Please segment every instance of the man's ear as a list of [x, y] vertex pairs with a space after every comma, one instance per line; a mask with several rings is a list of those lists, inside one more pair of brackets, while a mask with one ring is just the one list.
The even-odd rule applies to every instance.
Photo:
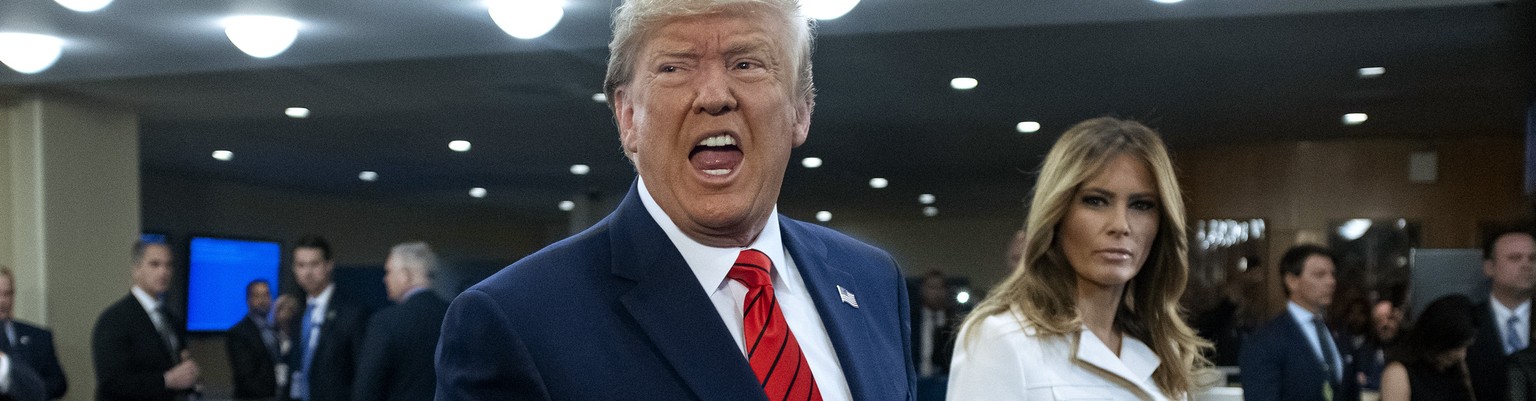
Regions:
[[620, 133], [621, 143], [626, 154], [632, 155], [637, 152], [639, 138], [636, 138], [634, 116], [633, 102], [624, 86], [615, 89], [613, 97], [609, 100], [613, 103], [614, 117]]
[[808, 133], [810, 124], [810, 119], [814, 105], [814, 100], [806, 100], [802, 107], [798, 107], [796, 113], [796, 121], [794, 125], [794, 130], [793, 147], [798, 147], [802, 145], [808, 137]]

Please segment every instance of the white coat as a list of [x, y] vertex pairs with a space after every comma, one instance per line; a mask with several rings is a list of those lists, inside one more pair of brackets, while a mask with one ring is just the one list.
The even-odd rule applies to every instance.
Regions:
[[1116, 356], [1109, 348], [1086, 328], [1069, 335], [1048, 335], [1038, 332], [1033, 325], [1023, 325], [1015, 312], [988, 316], [970, 333], [971, 326], [965, 327], [958, 335], [952, 361], [947, 396], [947, 401], [1128, 400], [1168, 401], [1168, 397], [1159, 390], [1151, 375], [1161, 363], [1147, 344], [1128, 336], [1123, 339], [1120, 355]]

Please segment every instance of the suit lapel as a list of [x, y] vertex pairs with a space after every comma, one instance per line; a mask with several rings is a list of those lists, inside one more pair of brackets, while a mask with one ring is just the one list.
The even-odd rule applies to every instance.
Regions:
[[168, 365], [174, 365], [175, 361], [175, 355], [172, 355], [148, 313], [143, 306], [131, 292], [124, 301], [133, 312], [129, 315], [133, 316], [134, 324], [140, 326], [138, 331], [149, 334], [149, 338], [154, 339], [158, 356]]
[[620, 297], [620, 302], [665, 359], [699, 399], [759, 400], [766, 401], [766, 395], [751, 368], [686, 262], [662, 230], [648, 215], [633, 185], [615, 213], [612, 225], [611, 244], [613, 256], [612, 271], [615, 275], [635, 282], [635, 286]]
[[[880, 373], [861, 371], [861, 348], [874, 343], [868, 332], [878, 329], [870, 326], [867, 317], [856, 307], [859, 288], [852, 276], [828, 256], [825, 244], [805, 231], [799, 222], [779, 215], [783, 241], [803, 280], [825, 327], [848, 383], [853, 399], [866, 399], [876, 392], [869, 388], [873, 379], [867, 380], [865, 376]], [[852, 295], [852, 301], [846, 301], [840, 296], [845, 292]]]

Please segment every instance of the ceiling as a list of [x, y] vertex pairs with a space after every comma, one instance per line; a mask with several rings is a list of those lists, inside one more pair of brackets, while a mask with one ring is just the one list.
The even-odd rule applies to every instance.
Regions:
[[[1107, 114], [1139, 119], [1159, 129], [1175, 149], [1211, 144], [1386, 137], [1519, 136], [1536, 87], [1532, 1], [1441, 0], [1191, 0], [1171, 5], [1148, 1], [1014, 0], [865, 0], [844, 18], [821, 22], [814, 62], [819, 93], [809, 141], [794, 154], [825, 159], [820, 169], [789, 166], [780, 209], [805, 220], [818, 209], [855, 217], [921, 218], [917, 194], [935, 193], [941, 216], [978, 216], [1018, 207], [1041, 157], [1058, 134], [1074, 121]], [[555, 204], [581, 193], [618, 194], [633, 180], [606, 105], [590, 99], [600, 89], [607, 55], [608, 15], [615, 1], [567, 0], [565, 19], [547, 36], [524, 41], [499, 32], [478, 1], [385, 2], [370, 0], [240, 1], [154, 2], [119, 1], [94, 14], [73, 13], [47, 0], [8, 0], [0, 5], [0, 29], [57, 34], [69, 42], [54, 68], [31, 76], [0, 68], [0, 92], [84, 96], [141, 112], [141, 160], [149, 174], [223, 180], [386, 202], [493, 207], [540, 222], [564, 219]], [[263, 8], [299, 18], [305, 25], [294, 48], [272, 60], [246, 57], [227, 42], [216, 22], [221, 15]], [[969, 92], [948, 88], [950, 77], [975, 76], [981, 84]], [[1371, 120], [1357, 127], [1340, 124], [1342, 113], [1368, 112]], [[288, 106], [309, 107], [312, 117], [292, 120], [281, 113]], [[1024, 119], [1042, 123], [1039, 133], [1019, 134], [1013, 126]], [[1386, 76], [1357, 79], [1356, 68], [1385, 66]], [[472, 141], [473, 151], [457, 154], [446, 147], [453, 138]], [[876, 176], [890, 179], [889, 188], [871, 190], [866, 181]], [[217, 148], [236, 153], [229, 163], [208, 157]], [[592, 173], [577, 177], [568, 171], [574, 163], [591, 165]], [[357, 180], [363, 169], [380, 173], [376, 183]], [[470, 187], [488, 188], [486, 199], [470, 198]]]

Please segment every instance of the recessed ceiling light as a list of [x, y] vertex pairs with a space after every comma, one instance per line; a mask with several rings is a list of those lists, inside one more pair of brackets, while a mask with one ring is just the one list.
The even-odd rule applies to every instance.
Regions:
[[846, 14], [860, 2], [860, 0], [808, 0], [800, 2], [802, 11], [805, 15], [818, 20], [829, 20], [836, 19]]
[[508, 34], [519, 39], [531, 39], [540, 37], [552, 30], [560, 21], [563, 17], [563, 0], [490, 0], [488, 10], [489, 14], [498, 27]]
[[822, 159], [818, 157], [807, 157], [802, 160], [802, 166], [806, 168], [812, 168], [812, 169], [820, 167], [823, 163]]
[[310, 110], [306, 108], [300, 107], [290, 107], [285, 109], [285, 113], [288, 117], [299, 119], [306, 118], [310, 115]]
[[929, 217], [935, 217], [938, 213], [938, 208], [931, 206], [923, 207], [922, 211], [923, 215]]
[[64, 41], [57, 37], [31, 33], [9, 32], [0, 32], [0, 62], [23, 74], [34, 74], [50, 68], [60, 57]]
[[951, 80], [950, 84], [953, 89], [960, 90], [971, 90], [978, 86], [979, 82], [975, 78], [965, 77], [958, 77]]
[[1016, 124], [1016, 130], [1021, 133], [1034, 133], [1040, 130], [1041, 126], [1039, 122], [1033, 121], [1023, 121]]
[[577, 175], [587, 175], [590, 171], [590, 166], [583, 164], [575, 164], [570, 167], [570, 173]]
[[1363, 123], [1368, 120], [1368, 115], [1364, 113], [1347, 113], [1342, 118], [1343, 123], [1347, 125], [1358, 125]]
[[932, 204], [936, 201], [936, 197], [932, 194], [922, 194], [917, 198], [921, 204], [927, 205]]
[[469, 190], [469, 195], [476, 198], [484, 198], [487, 194], [487, 189], [480, 187], [476, 187]]
[[59, 4], [64, 7], [77, 12], [83, 12], [87, 13], [97, 11], [109, 5], [114, 0], [54, 0]]
[[832, 218], [832, 213], [828, 211], [818, 211], [815, 216], [818, 221], [823, 222], [829, 222]]
[[361, 171], [358, 176], [360, 180], [370, 182], [376, 181], [378, 178], [378, 174], [374, 171]]
[[592, 95], [591, 99], [595, 102], [600, 103], [607, 103], [608, 99], [606, 94], [600, 92]]
[[233, 156], [233, 152], [226, 150], [216, 150], [212, 152], [212, 157], [217, 160], [223, 161], [227, 161], [232, 160]]
[[1358, 77], [1363, 79], [1370, 78], [1374, 78], [1382, 76], [1386, 71], [1384, 67], [1364, 67], [1357, 70]]
[[574, 202], [569, 200], [566, 200], [559, 202], [558, 207], [560, 210], [568, 212], [574, 210], [575, 206]]
[[1152, 0], [1155, 2], [1165, 4], [1172, 4], [1181, 2], [1184, 0]]
[[248, 55], [258, 58], [270, 58], [282, 53], [292, 45], [296, 38], [301, 24], [293, 19], [284, 17], [263, 15], [244, 15], [231, 17], [223, 20], [226, 35], [235, 46]]
[[472, 145], [469, 141], [463, 140], [454, 140], [449, 143], [449, 148], [454, 151], [461, 152], [466, 152], [471, 149]]
[[870, 188], [880, 189], [888, 187], [888, 180], [884, 178], [873, 178], [869, 182]]

